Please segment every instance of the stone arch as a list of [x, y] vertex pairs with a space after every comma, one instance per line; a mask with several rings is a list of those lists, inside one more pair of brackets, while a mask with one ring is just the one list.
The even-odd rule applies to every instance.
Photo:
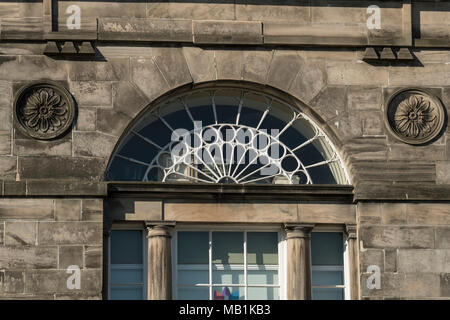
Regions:
[[[207, 81], [199, 83], [189, 83], [173, 89], [168, 90], [148, 104], [140, 107], [134, 118], [127, 122], [122, 131], [121, 135], [117, 137], [115, 145], [111, 150], [110, 157], [105, 172], [105, 178], [113, 156], [116, 152], [121, 142], [130, 130], [143, 116], [161, 103], [175, 96], [195, 90], [227, 87], [228, 88], [235, 88], [252, 90], [273, 96], [296, 108], [299, 112], [303, 113], [308, 117], [323, 131], [325, 135], [336, 149], [344, 168], [348, 168], [345, 156], [342, 151], [342, 143], [336, 133], [320, 115], [312, 108], [292, 95], [272, 86], [265, 84], [257, 83], [249, 81], [223, 80], [217, 80], [213, 81]], [[346, 170], [347, 180], [350, 184], [351, 178]]]

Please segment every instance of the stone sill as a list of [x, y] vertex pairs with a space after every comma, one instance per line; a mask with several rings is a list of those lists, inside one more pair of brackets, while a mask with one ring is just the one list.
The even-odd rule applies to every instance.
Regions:
[[173, 199], [217, 201], [240, 201], [255, 200], [271, 202], [292, 201], [327, 201], [337, 203], [344, 203], [351, 204], [353, 201], [353, 187], [348, 185], [255, 185], [230, 184], [176, 183], [136, 182], [108, 182], [108, 195], [114, 197], [134, 197], [158, 199]]

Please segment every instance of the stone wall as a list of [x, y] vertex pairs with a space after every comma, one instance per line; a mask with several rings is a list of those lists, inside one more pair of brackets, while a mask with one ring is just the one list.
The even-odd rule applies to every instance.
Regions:
[[[102, 298], [102, 259], [103, 199], [108, 196], [104, 175], [114, 148], [129, 126], [148, 107], [177, 92], [215, 84], [239, 85], [271, 93], [295, 105], [317, 122], [339, 150], [349, 171], [357, 205], [362, 298], [441, 298], [450, 296], [450, 204], [450, 127], [448, 123], [437, 139], [425, 145], [413, 146], [400, 141], [387, 130], [385, 122], [386, 102], [395, 90], [412, 87], [429, 90], [450, 112], [450, 5], [441, 1], [289, 1], [261, 0], [110, 2], [58, 1], [58, 16], [51, 17], [50, 0], [39, 2], [10, 2], [0, 4], [0, 273], [0, 298]], [[19, 89], [33, 80], [53, 80], [67, 88], [76, 100], [77, 113], [73, 128], [60, 138], [47, 141], [32, 139], [17, 130], [13, 115], [14, 101]], [[44, 55], [47, 46], [55, 41], [60, 44], [70, 40], [91, 41], [96, 53], [90, 57], [73, 55]], [[79, 5], [82, 11], [82, 31], [70, 33], [65, 26], [67, 5]], [[67, 265], [80, 265], [82, 278], [80, 294], [66, 288]], [[381, 6], [382, 30], [368, 30], [366, 9], [369, 4]], [[378, 265], [382, 272], [381, 290], [369, 290], [365, 284], [368, 265]], [[396, 51], [395, 58], [382, 59], [383, 48]], [[367, 51], [376, 47], [378, 51], [377, 59], [367, 60]], [[406, 60], [398, 59], [398, 45], [410, 54]], [[58, 31], [51, 29], [52, 20], [59, 27]]]
[[[32, 199], [4, 198], [0, 201], [0, 299], [102, 299], [102, 273], [103, 201], [99, 199], [56, 198], [52, 199], [36, 198]], [[67, 287], [67, 281], [72, 274], [67, 272], [67, 268], [73, 265], [80, 267], [80, 289]]]
[[[361, 285], [362, 299], [450, 299], [450, 206], [446, 204], [400, 203], [358, 203], [360, 253]], [[367, 279], [371, 274], [366, 271], [370, 265], [379, 266], [381, 273], [381, 289], [369, 289], [367, 285]]]

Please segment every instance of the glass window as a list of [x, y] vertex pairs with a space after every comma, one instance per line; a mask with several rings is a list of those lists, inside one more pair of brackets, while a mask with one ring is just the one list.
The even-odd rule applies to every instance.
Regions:
[[110, 266], [109, 270], [110, 282], [110, 300], [139, 300], [146, 299], [145, 292], [145, 280], [143, 240], [143, 235], [141, 230], [112, 230], [110, 236]]
[[344, 251], [343, 234], [336, 232], [313, 232], [311, 238], [312, 275], [312, 298], [315, 300], [343, 300], [345, 287], [344, 276], [344, 265], [343, 261]]
[[209, 183], [276, 184], [349, 184], [338, 153], [321, 129], [304, 113], [290, 105], [272, 96], [238, 88], [211, 88], [195, 90], [174, 97], [162, 102], [143, 115], [129, 130], [121, 140], [108, 168], [106, 180], [179, 182], [183, 181]]
[[205, 232], [177, 231], [177, 299], [232, 300], [279, 299], [278, 232], [235, 232], [213, 231]]

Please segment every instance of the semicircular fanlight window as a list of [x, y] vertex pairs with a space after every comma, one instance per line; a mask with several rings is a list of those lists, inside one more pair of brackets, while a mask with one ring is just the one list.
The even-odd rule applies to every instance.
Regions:
[[308, 184], [348, 184], [349, 180], [338, 154], [321, 129], [305, 115], [293, 107], [271, 96], [247, 90], [228, 88], [198, 90], [178, 96], [159, 105], [148, 112], [135, 124], [121, 141], [110, 163], [106, 176], [106, 180], [177, 182], [223, 183]]

